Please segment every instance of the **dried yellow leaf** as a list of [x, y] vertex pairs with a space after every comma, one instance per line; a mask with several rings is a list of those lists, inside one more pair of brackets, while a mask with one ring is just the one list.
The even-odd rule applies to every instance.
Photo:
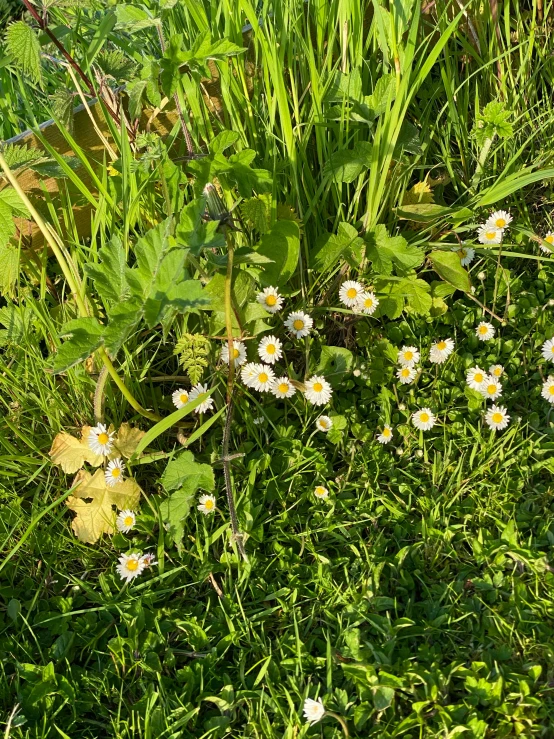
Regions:
[[427, 179], [425, 181], [414, 184], [404, 195], [402, 202], [403, 205], [408, 205], [426, 203], [433, 203], [433, 194]]
[[141, 489], [133, 478], [128, 478], [112, 487], [107, 486], [103, 470], [99, 469], [92, 475], [86, 470], [80, 470], [76, 476], [73, 484], [76, 488], [73, 495], [66, 500], [66, 506], [77, 515], [72, 522], [73, 530], [79, 540], [88, 543], [95, 543], [103, 533], [111, 534], [114, 530], [115, 508], [119, 510], [126, 509], [136, 509], [140, 499]]
[[123, 423], [120, 427], [117, 436], [114, 441], [114, 452], [110, 455], [110, 459], [120, 456], [127, 458], [127, 459], [131, 457], [145, 433], [136, 427], [132, 427], [127, 423]]
[[86, 462], [96, 467], [100, 466], [104, 460], [103, 456], [95, 454], [89, 447], [87, 442], [90, 430], [90, 426], [84, 426], [80, 440], [64, 432], [59, 433], [54, 439], [49, 454], [53, 464], [61, 466], [62, 470], [69, 474], [77, 472], [83, 465]]

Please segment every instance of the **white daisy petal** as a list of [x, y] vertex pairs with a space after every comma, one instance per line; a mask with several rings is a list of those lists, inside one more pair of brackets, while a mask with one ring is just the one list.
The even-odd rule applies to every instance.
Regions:
[[554, 376], [549, 376], [547, 380], [543, 384], [541, 393], [542, 397], [548, 401], [549, 403], [554, 404]]
[[301, 338], [308, 336], [313, 326], [313, 319], [307, 314], [301, 311], [290, 313], [285, 322], [286, 328], [297, 338]]
[[468, 370], [466, 377], [466, 383], [470, 388], [475, 390], [480, 391], [482, 383], [483, 383], [486, 377], [486, 372], [477, 366]]
[[543, 238], [543, 240], [553, 247], [550, 248], [544, 244], [539, 243], [539, 247], [542, 252], [549, 255], [551, 254], [554, 247], [554, 232], [548, 231], [546, 235]]
[[271, 386], [270, 390], [273, 395], [278, 398], [290, 398], [295, 394], [296, 390], [288, 377], [283, 377], [279, 378], [275, 378]]
[[420, 352], [416, 347], [412, 346], [403, 346], [398, 355], [398, 363], [403, 366], [412, 367], [419, 362], [420, 358]]
[[304, 703], [303, 708], [303, 714], [306, 720], [310, 724], [314, 724], [321, 720], [325, 714], [325, 709], [322, 702], [322, 699], [314, 700], [310, 698], [307, 698]]
[[216, 499], [214, 495], [205, 494], [199, 497], [199, 503], [197, 507], [199, 511], [203, 513], [204, 515], [208, 515], [216, 510]]
[[179, 388], [178, 390], [174, 391], [172, 395], [172, 399], [173, 403], [177, 409], [182, 408], [190, 399], [190, 393], [183, 388]]
[[100, 423], [90, 429], [88, 439], [88, 446], [95, 454], [107, 456], [111, 453], [113, 446], [113, 438], [116, 432], [109, 431], [104, 424]]
[[379, 305], [379, 301], [373, 292], [364, 291], [360, 296], [358, 301], [355, 307], [357, 311], [359, 311], [367, 315], [372, 315], [375, 311]]
[[257, 295], [257, 301], [270, 313], [275, 313], [281, 310], [284, 300], [282, 296], [280, 296], [277, 289], [273, 287], [267, 287]]
[[485, 422], [492, 430], [502, 430], [508, 426], [510, 418], [505, 407], [494, 405], [492, 405], [485, 415]]
[[420, 430], [425, 431], [430, 430], [434, 426], [436, 422], [436, 418], [432, 412], [429, 408], [422, 408], [412, 414], [412, 422], [415, 427]]
[[513, 219], [511, 215], [507, 211], [503, 210], [499, 210], [492, 213], [487, 220], [485, 226], [491, 226], [497, 229], [501, 230], [505, 229], [509, 226]]
[[544, 359], [554, 362], [554, 339], [546, 340], [542, 346], [541, 353]]
[[328, 497], [329, 493], [328, 489], [321, 485], [319, 485], [315, 487], [314, 491], [314, 495], [319, 499], [325, 499]]
[[415, 378], [417, 374], [415, 367], [409, 366], [401, 366], [396, 370], [396, 375], [402, 384], [411, 384]]
[[120, 532], [124, 533], [128, 533], [135, 526], [136, 522], [136, 514], [132, 510], [126, 509], [119, 512], [116, 521], [116, 527]]
[[491, 400], [496, 400], [502, 393], [502, 386], [498, 379], [490, 375], [487, 375], [481, 385], [479, 391], [486, 399]]
[[339, 298], [342, 303], [348, 307], [353, 308], [357, 307], [357, 305], [364, 291], [364, 287], [359, 282], [350, 280], [343, 283], [342, 284], [339, 291]]
[[[235, 367], [243, 365], [246, 361], [246, 347], [243, 342], [237, 340], [233, 340], [233, 354]], [[229, 346], [227, 342], [225, 342], [222, 347], [221, 352], [221, 359], [224, 363], [229, 364]]]
[[493, 338], [495, 334], [495, 329], [493, 325], [487, 322], [483, 321], [478, 324], [478, 325], [475, 331], [476, 335], [480, 341], [487, 341]]
[[446, 338], [435, 343], [431, 346], [429, 359], [433, 363], [440, 364], [444, 363], [454, 350], [454, 341], [450, 338]]
[[145, 568], [145, 564], [141, 555], [142, 554], [122, 554], [119, 558], [119, 563], [116, 568], [117, 571], [121, 578], [127, 582], [129, 582], [141, 574]]
[[332, 389], [330, 385], [323, 376], [318, 376], [316, 375], [305, 382], [305, 388], [304, 393], [307, 400], [314, 405], [323, 405], [329, 402], [332, 395]]
[[503, 230], [495, 227], [484, 224], [478, 228], [478, 238], [479, 242], [485, 245], [496, 244], [500, 244], [502, 240], [503, 234]]
[[282, 345], [280, 340], [274, 336], [270, 335], [262, 339], [258, 347], [258, 353], [262, 361], [271, 364], [273, 364], [282, 357]]
[[393, 436], [392, 426], [385, 424], [381, 433], [377, 437], [377, 441], [381, 444], [388, 444], [392, 440]]
[[499, 364], [495, 364], [497, 365], [491, 365], [489, 368], [489, 374], [498, 379], [503, 375], [504, 371], [504, 367]]
[[[207, 411], [212, 409], [214, 405], [214, 401], [212, 397], [209, 397], [193, 410], [198, 414], [207, 412]], [[197, 384], [191, 390], [189, 399], [191, 401], [195, 400], [200, 395], [208, 392], [207, 385]]]
[[316, 421], [316, 428], [321, 431], [326, 433], [333, 427], [333, 422], [331, 418], [327, 416], [321, 415]]
[[460, 262], [462, 266], [467, 266], [471, 264], [475, 257], [475, 249], [471, 247], [463, 246], [456, 246], [458, 247], [453, 247], [453, 251], [457, 252], [460, 258]]
[[121, 458], [116, 458], [108, 463], [105, 473], [106, 484], [111, 487], [124, 481], [124, 465]]

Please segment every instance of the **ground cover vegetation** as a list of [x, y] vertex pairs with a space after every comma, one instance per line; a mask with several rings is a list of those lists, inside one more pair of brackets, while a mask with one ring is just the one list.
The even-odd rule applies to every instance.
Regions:
[[[44, 148], [6, 143], [0, 147], [0, 657], [0, 698], [5, 737], [341, 737], [552, 737], [554, 658], [553, 356], [553, 47], [551, 5], [348, 0], [219, 1], [169, 0], [136, 4], [51, 1], [0, 6], [0, 138], [4, 141], [31, 126]], [[80, 145], [72, 109], [94, 97], [103, 111], [94, 155]], [[62, 157], [37, 128], [50, 118], [73, 153]], [[27, 194], [18, 181], [27, 172], [59, 182], [56, 198], [45, 186]], [[169, 109], [175, 126], [163, 139], [153, 123]], [[90, 228], [84, 237], [74, 214], [88, 207]], [[22, 223], [34, 222], [40, 241], [30, 243]]]

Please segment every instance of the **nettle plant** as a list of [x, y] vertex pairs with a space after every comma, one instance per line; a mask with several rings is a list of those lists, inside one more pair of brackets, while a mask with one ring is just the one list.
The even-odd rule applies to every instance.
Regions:
[[[306, 403], [324, 407], [355, 361], [350, 349], [331, 342], [333, 322], [345, 320], [378, 337], [379, 318], [397, 319], [401, 314], [439, 315], [446, 310], [445, 299], [457, 289], [470, 292], [469, 277], [452, 245], [430, 250], [365, 219], [355, 223], [340, 222], [334, 232], [321, 234], [316, 243], [302, 246], [303, 227], [292, 206], [278, 202], [274, 177], [256, 164], [256, 151], [245, 147], [237, 132], [224, 130], [200, 147], [194, 145], [183, 110], [183, 84], [199, 84], [199, 75], [210, 73], [208, 62], [220, 63], [245, 51], [226, 39], [213, 42], [206, 33], [188, 50], [178, 33], [166, 44], [162, 33], [164, 7], [159, 18], [141, 6], [118, 5], [105, 22], [84, 70], [62, 46], [74, 83], [85, 86], [86, 94], [102, 93], [108, 62], [122, 74], [129, 94], [124, 106], [113, 91], [100, 97], [114, 142], [105, 141], [108, 162], [97, 181], [112, 220], [125, 219], [124, 238], [117, 227], [97, 252], [89, 253], [81, 270], [60, 235], [46, 223], [38, 207], [22, 190], [16, 177], [28, 167], [49, 176], [67, 176], [74, 166], [91, 167], [82, 151], [75, 151], [76, 161], [15, 146], [0, 153], [5, 185], [0, 191], [0, 246], [10, 258], [11, 273], [19, 265], [13, 216], [33, 218], [57, 261], [72, 297], [70, 313], [76, 315], [59, 330], [63, 342], [51, 360], [51, 372], [60, 375], [92, 359], [100, 370], [94, 400], [95, 427], [85, 426], [79, 439], [63, 432], [54, 439], [50, 458], [68, 474], [77, 473], [67, 498], [76, 535], [89, 544], [114, 531], [115, 511], [133, 511], [142, 494], [131, 472], [148, 446], [163, 433], [176, 426], [180, 443], [188, 448], [220, 420], [223, 425], [222, 464], [233, 538], [242, 557], [247, 557], [232, 492], [230, 434], [236, 394], [262, 391], [264, 403]], [[173, 397], [177, 410], [164, 418], [140, 405], [117, 371], [117, 358], [138, 336], [147, 333], [151, 346], [169, 342], [192, 387], [176, 387]], [[176, 547], [183, 547], [184, 523], [198, 489], [212, 494], [216, 483], [211, 466], [197, 462], [187, 448], [170, 460], [160, 481], [167, 494], [161, 501], [149, 501]], [[140, 68], [125, 65], [120, 53], [100, 52], [113, 27], [132, 35], [148, 27], [157, 31], [160, 56], [148, 56]], [[178, 158], [171, 142], [139, 129], [142, 104], [165, 105], [174, 100], [187, 154]], [[37, 32], [20, 22], [8, 28], [7, 37], [15, 63], [37, 83], [43, 78]], [[103, 394], [109, 376], [134, 410], [155, 423], [146, 433], [124, 424], [118, 430], [104, 424]], [[371, 304], [339, 306], [339, 288], [350, 277], [361, 281]], [[394, 85], [386, 79], [362, 105], [371, 105], [374, 120], [390, 106]], [[414, 190], [415, 201], [405, 203], [402, 217], [428, 218], [420, 193]], [[337, 444], [341, 438], [341, 420], [330, 411], [320, 426]], [[70, 136], [72, 105], [52, 111], [61, 131]], [[348, 182], [351, 153], [329, 165]], [[37, 23], [60, 51], [61, 42], [48, 31], [47, 19], [28, 6]], [[183, 436], [183, 419], [195, 412], [200, 421], [188, 424], [189, 436]], [[96, 63], [99, 92], [89, 75]], [[282, 344], [292, 339], [292, 348], [282, 357]], [[281, 364], [271, 362], [270, 351]]]

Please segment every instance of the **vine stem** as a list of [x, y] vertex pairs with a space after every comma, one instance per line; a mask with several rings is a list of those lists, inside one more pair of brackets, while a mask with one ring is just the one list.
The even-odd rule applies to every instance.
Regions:
[[[88, 317], [89, 313], [82, 296], [76, 277], [73, 273], [63, 253], [63, 247], [54, 233], [47, 225], [29, 199], [0, 151], [0, 165], [7, 179], [25, 205], [44, 237], [56, 258], [77, 305], [78, 311], [81, 317]], [[100, 347], [97, 352], [108, 372], [123, 395], [136, 412], [154, 421], [160, 421], [161, 417], [143, 408], [132, 394], [118, 374], [107, 352], [104, 347]]]
[[225, 313], [225, 319], [229, 357], [229, 369], [227, 383], [227, 415], [223, 434], [222, 453], [222, 460], [226, 492], [229, 509], [233, 538], [241, 555], [245, 561], [249, 561], [244, 547], [243, 536], [239, 524], [234, 499], [230, 467], [229, 446], [233, 409], [233, 397], [235, 368], [232, 317], [232, 281], [234, 248], [231, 234], [227, 232], [227, 238], [228, 256], [224, 295]]

